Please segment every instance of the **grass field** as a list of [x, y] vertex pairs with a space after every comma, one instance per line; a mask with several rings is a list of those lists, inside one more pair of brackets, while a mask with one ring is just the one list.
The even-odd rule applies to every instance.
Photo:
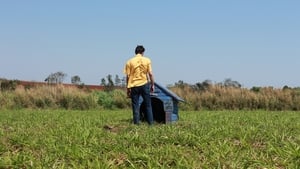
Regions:
[[180, 121], [169, 124], [156, 124], [150, 127], [144, 123], [139, 126], [131, 125], [131, 110], [101, 111], [33, 110], [1, 110], [0, 115], [0, 168], [105, 168], [215, 168], [300, 168], [300, 112], [237, 111], [214, 111], [180, 112]]

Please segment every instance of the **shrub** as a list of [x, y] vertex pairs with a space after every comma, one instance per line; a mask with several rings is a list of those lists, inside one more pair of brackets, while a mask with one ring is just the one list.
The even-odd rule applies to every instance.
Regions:
[[2, 91], [11, 91], [16, 89], [18, 82], [17, 80], [2, 80], [0, 83], [1, 92]]
[[115, 109], [117, 108], [121, 109], [128, 108], [130, 107], [130, 99], [128, 99], [126, 94], [125, 91], [118, 89], [114, 89], [116, 90], [106, 91], [98, 91], [93, 94], [97, 96], [95, 97], [98, 97], [98, 103], [102, 108], [107, 109]]
[[94, 93], [97, 95], [98, 99], [97, 103], [103, 108], [108, 109], [113, 109], [114, 107], [113, 102], [113, 98], [111, 96], [111, 92], [107, 91], [102, 91]]
[[114, 90], [113, 90], [111, 94], [112, 94], [113, 102], [116, 107], [122, 109], [130, 107], [130, 103], [131, 103], [129, 98], [127, 98], [127, 94], [122, 90], [118, 89]]

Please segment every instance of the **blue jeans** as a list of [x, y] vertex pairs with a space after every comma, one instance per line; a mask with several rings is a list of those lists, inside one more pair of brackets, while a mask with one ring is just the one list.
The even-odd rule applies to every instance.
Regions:
[[144, 102], [146, 107], [146, 115], [148, 124], [151, 125], [153, 124], [153, 117], [151, 101], [150, 92], [150, 84], [148, 83], [142, 86], [134, 87], [131, 88], [131, 99], [132, 103], [133, 119], [134, 124], [139, 124], [140, 120], [140, 106], [139, 104], [140, 96], [142, 96]]

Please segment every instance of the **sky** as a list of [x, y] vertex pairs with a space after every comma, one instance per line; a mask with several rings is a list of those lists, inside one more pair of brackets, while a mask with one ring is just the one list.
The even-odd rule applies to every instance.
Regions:
[[207, 80], [217, 83], [229, 78], [240, 83], [245, 88], [269, 86], [280, 88], [286, 85], [290, 87], [300, 87], [300, 0], [294, 0], [154, 0], [149, 1], [133, 0], [87, 0], [53, 0], [49, 1], [31, 0], [1, 0], [0, 5], [0, 78], [34, 81], [42, 81], [52, 73], [60, 71], [68, 74], [64, 83], [70, 83], [72, 76], [78, 75], [83, 83], [96, 85], [101, 83], [101, 79], [109, 75], [123, 77], [123, 69], [127, 60], [133, 56], [136, 45], [143, 45], [146, 50], [144, 55], [151, 59], [155, 82], [164, 85], [174, 84], [180, 80], [186, 83], [193, 84]]

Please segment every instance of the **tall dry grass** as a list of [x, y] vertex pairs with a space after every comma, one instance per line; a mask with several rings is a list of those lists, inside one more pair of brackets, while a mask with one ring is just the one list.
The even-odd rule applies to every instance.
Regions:
[[259, 89], [259, 91], [254, 91], [244, 88], [226, 87], [218, 85], [211, 85], [205, 90], [198, 90], [188, 85], [169, 88], [174, 92], [183, 98], [187, 102], [183, 103], [180, 103], [181, 108], [185, 110], [198, 110], [202, 109], [209, 110], [223, 110], [227, 109], [236, 110], [255, 110], [259, 109], [268, 110], [300, 110], [300, 93], [295, 89], [277, 89], [270, 87], [264, 87]]
[[68, 109], [82, 110], [95, 109], [124, 109], [130, 108], [130, 99], [128, 99], [126, 94], [124, 90], [119, 89], [115, 89], [110, 91], [97, 91], [87, 90], [83, 88], [79, 88], [74, 86], [52, 85], [45, 85], [41, 86], [37, 86], [28, 88], [27, 87], [19, 86], [14, 90], [0, 91], [0, 108], [5, 109], [18, 109], [22, 108], [43, 109], [61, 109], [59, 108]]
[[89, 109], [97, 107], [97, 98], [89, 93], [79, 89], [75, 87], [65, 87], [61, 85], [46, 85], [44, 86], [40, 86], [34, 87], [27, 89], [22, 86], [18, 86], [14, 91], [2, 91], [0, 94], [0, 104], [2, 108], [54, 108], [77, 109]]
[[[264, 110], [300, 110], [300, 89], [277, 89], [270, 87], [259, 88], [259, 90], [251, 90], [244, 88], [226, 87], [218, 85], [211, 85], [204, 89], [198, 89], [189, 85], [182, 85], [169, 88], [174, 92], [185, 100], [185, 102], [179, 105], [181, 110], [255, 110], [259, 109]], [[0, 107], [6, 109], [32, 108], [49, 109], [59, 109], [57, 108], [83, 110], [100, 108], [98, 109], [131, 109], [131, 104], [130, 99], [128, 99], [124, 90], [118, 89], [107, 91], [92, 91], [76, 88], [78, 87], [67, 87], [60, 85], [46, 85], [29, 88], [25, 88], [19, 85], [15, 90], [0, 91]]]

